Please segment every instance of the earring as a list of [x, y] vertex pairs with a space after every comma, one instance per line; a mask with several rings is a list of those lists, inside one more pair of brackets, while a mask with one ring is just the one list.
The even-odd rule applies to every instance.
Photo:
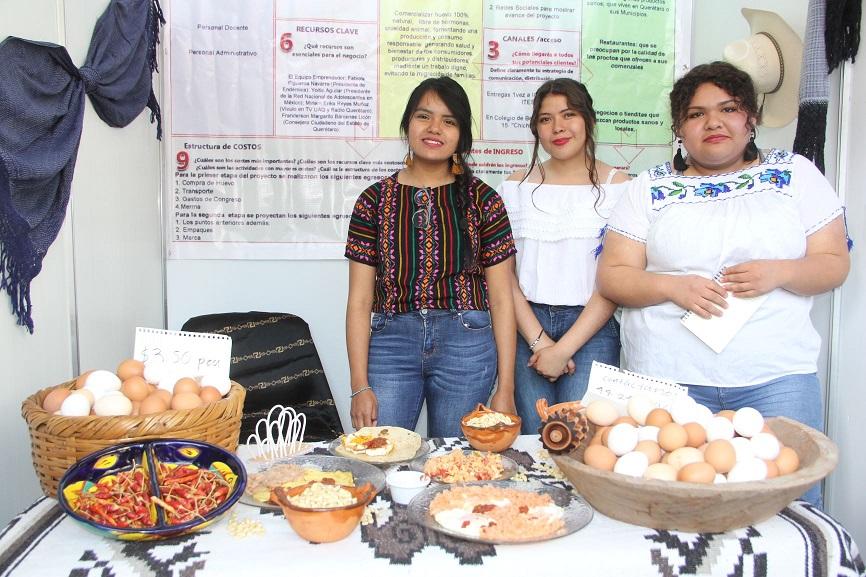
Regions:
[[406, 154], [404, 158], [404, 163], [407, 168], [411, 168], [412, 167], [414, 162], [411, 147]]
[[682, 172], [686, 170], [688, 166], [682, 154], [682, 139], [678, 137], [678, 148], [676, 153], [673, 159], [673, 163], [674, 167], [677, 171]]
[[460, 156], [456, 153], [452, 155], [452, 160], [451, 173], [456, 176], [456, 175], [460, 175], [464, 173], [464, 169], [462, 165], [460, 160]]
[[750, 139], [746, 146], [744, 150], [743, 156], [743, 160], [747, 162], [751, 162], [758, 158], [759, 154], [759, 150], [755, 142], [756, 134], [755, 129], [752, 129]]

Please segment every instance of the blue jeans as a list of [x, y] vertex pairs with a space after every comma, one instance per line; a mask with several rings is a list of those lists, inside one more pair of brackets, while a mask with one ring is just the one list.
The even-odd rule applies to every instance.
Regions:
[[[689, 395], [698, 402], [705, 405], [714, 413], [726, 409], [735, 410], [748, 406], [757, 409], [764, 417], [783, 416], [793, 419], [819, 431], [824, 431], [823, 408], [820, 384], [816, 373], [789, 375], [753, 386], [733, 387], [719, 387], [692, 385], [687, 385]], [[819, 508], [823, 506], [820, 484], [816, 484], [801, 497]]]
[[427, 401], [428, 437], [449, 437], [462, 435], [460, 424], [461, 417], [475, 408], [478, 403], [487, 403], [492, 392], [497, 371], [497, 355], [489, 311], [423, 309], [404, 313], [374, 313], [372, 317], [368, 367], [369, 383], [378, 399], [378, 424], [396, 426], [414, 430], [424, 401]]
[[[553, 383], [536, 373], [535, 369], [526, 366], [532, 353], [524, 340], [518, 336], [515, 372], [515, 399], [518, 413], [522, 421], [521, 433], [526, 434], [537, 433], [541, 423], [535, 408], [536, 401], [540, 398], [546, 398], [550, 405], [561, 402], [580, 400], [585, 394], [593, 360], [619, 367], [620, 347], [619, 324], [612, 316], [590, 340], [585, 343], [572, 357], [576, 367], [574, 375], [563, 375]], [[557, 341], [569, 330], [583, 310], [584, 306], [545, 305], [529, 302], [530, 306], [548, 336]]]

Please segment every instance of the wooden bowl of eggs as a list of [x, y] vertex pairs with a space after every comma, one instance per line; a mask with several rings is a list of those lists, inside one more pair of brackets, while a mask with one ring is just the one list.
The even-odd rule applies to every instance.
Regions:
[[[697, 414], [705, 438], [693, 438], [694, 428], [675, 422], [637, 426], [626, 417], [618, 417], [606, 427], [590, 421], [589, 441], [568, 454], [551, 456], [575, 488], [592, 506], [605, 515], [626, 522], [651, 528], [695, 532], [722, 532], [754, 524], [772, 517], [831, 472], [838, 462], [838, 448], [825, 435], [798, 422], [781, 416], [764, 420], [754, 409], [740, 409], [745, 416], [747, 436], [737, 432], [733, 413], [713, 415]], [[638, 433], [636, 441], [629, 427]], [[656, 444], [645, 442], [654, 436]], [[697, 425], [689, 420], [685, 425]]]

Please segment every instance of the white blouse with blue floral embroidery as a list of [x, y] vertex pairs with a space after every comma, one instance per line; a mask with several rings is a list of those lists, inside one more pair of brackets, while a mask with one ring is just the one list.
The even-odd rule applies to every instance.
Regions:
[[[615, 209], [608, 223], [609, 229], [646, 245], [647, 271], [668, 274], [696, 274], [711, 278], [723, 267], [759, 259], [796, 259], [805, 255], [807, 237], [843, 213], [842, 204], [827, 180], [807, 158], [774, 148], [759, 165], [735, 172], [712, 176], [685, 176], [674, 172], [668, 164], [660, 165], [632, 179], [628, 190]], [[816, 372], [820, 338], [810, 319], [812, 299], [780, 288], [774, 290], [721, 354], [717, 354], [680, 323], [684, 311], [671, 301], [638, 309], [623, 308], [621, 336], [626, 369], [645, 374], [672, 379], [679, 383], [718, 386], [749, 386], [787, 375]]]

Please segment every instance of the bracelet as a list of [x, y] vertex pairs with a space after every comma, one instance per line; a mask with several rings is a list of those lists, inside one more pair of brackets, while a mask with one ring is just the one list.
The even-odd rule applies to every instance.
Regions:
[[350, 399], [355, 397], [357, 395], [367, 390], [371, 390], [373, 388], [370, 386], [366, 386], [364, 387], [351, 393], [350, 395]]
[[534, 348], [536, 347], [544, 333], [544, 329], [542, 327], [542, 329], [536, 338], [530, 343], [528, 347], [530, 351], [534, 353]]

